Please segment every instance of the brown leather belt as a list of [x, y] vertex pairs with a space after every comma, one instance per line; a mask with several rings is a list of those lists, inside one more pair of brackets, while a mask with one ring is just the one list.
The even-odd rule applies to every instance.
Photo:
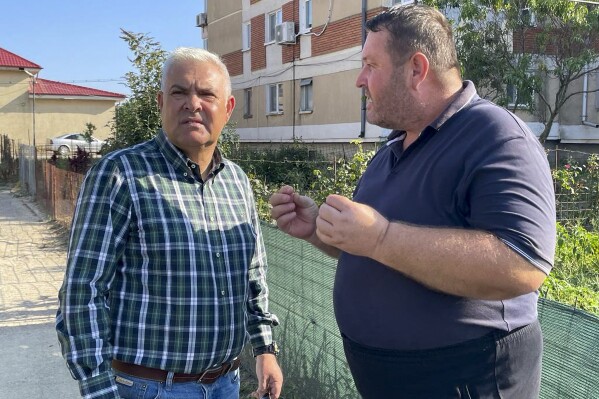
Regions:
[[[241, 358], [235, 358], [232, 362], [223, 364], [219, 367], [207, 370], [202, 373], [195, 374], [175, 373], [173, 379], [173, 383], [190, 382], [196, 382], [204, 384], [209, 384], [214, 383], [217, 379], [226, 374], [239, 368], [241, 362]], [[162, 382], [166, 382], [167, 378], [168, 372], [164, 370], [128, 363], [113, 359], [112, 364], [113, 369], [135, 377]]]

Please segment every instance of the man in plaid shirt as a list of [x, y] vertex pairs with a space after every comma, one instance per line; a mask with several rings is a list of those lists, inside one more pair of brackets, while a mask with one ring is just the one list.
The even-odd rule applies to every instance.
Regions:
[[71, 232], [66, 273], [59, 295], [60, 304], [56, 320], [58, 336], [70, 372], [79, 382], [82, 398], [152, 398], [163, 395], [173, 398], [239, 398], [239, 355], [248, 339], [254, 350], [259, 386], [253, 396], [279, 398], [283, 378], [276, 359], [277, 351], [270, 328], [278, 324], [277, 317], [268, 312], [268, 291], [266, 283], [266, 255], [249, 179], [238, 166], [222, 157], [217, 147], [218, 138], [233, 110], [235, 102], [227, 69], [218, 56], [201, 49], [179, 48], [165, 62], [158, 100], [163, 128], [154, 139], [104, 156], [88, 173], [80, 192]]

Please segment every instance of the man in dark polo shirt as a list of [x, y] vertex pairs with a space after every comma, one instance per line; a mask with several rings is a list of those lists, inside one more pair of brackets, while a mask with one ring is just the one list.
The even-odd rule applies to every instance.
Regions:
[[369, 34], [363, 49], [363, 67], [355, 84], [366, 89], [368, 122], [393, 130], [385, 147], [376, 154], [356, 187], [353, 199], [331, 194], [320, 207], [287, 185], [271, 196], [272, 214], [281, 229], [294, 237], [303, 238], [329, 255], [339, 258], [334, 290], [335, 315], [343, 337], [346, 356], [358, 390], [364, 398], [504, 398], [525, 399], [539, 397], [542, 343], [536, 308], [539, 287], [552, 268], [555, 243], [555, 209], [552, 179], [544, 150], [527, 126], [513, 114], [479, 97], [472, 82], [461, 80], [451, 29], [445, 17], [433, 8], [420, 5], [395, 6], [367, 22]]

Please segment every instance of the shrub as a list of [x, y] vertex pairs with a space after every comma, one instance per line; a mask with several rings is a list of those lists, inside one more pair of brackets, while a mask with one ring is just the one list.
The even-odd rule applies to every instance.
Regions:
[[298, 190], [304, 192], [308, 191], [316, 178], [313, 172], [314, 165], [326, 163], [325, 159], [323, 155], [311, 149], [299, 140], [295, 140], [292, 144], [284, 145], [275, 149], [248, 151], [238, 151], [232, 159], [237, 163], [249, 174], [253, 175], [267, 183], [270, 186], [275, 187], [286, 184], [292, 185]]
[[341, 158], [332, 166], [327, 167], [325, 172], [318, 169], [312, 170], [316, 179], [311, 186], [312, 196], [317, 203], [324, 203], [327, 195], [334, 193], [351, 198], [358, 181], [366, 169], [368, 163], [374, 154], [374, 151], [364, 151], [361, 140], [353, 140], [351, 143], [357, 146], [357, 150], [349, 161]]

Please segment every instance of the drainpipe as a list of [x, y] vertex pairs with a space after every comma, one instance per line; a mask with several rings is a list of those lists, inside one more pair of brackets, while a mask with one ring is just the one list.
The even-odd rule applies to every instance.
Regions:
[[[359, 137], [363, 138], [365, 137], [366, 117], [366, 103], [365, 90], [366, 89], [362, 88], [361, 93], [361, 125]], [[363, 49], [366, 38], [366, 28], [367, 6], [367, 0], [362, 0], [362, 9], [361, 13], [362, 19], [362, 47]]]
[[590, 122], [587, 121], [587, 117], [588, 83], [588, 66], [585, 74], [584, 74], [583, 78], [583, 82], [582, 105], [582, 119], [581, 121], [583, 125], [591, 126], [592, 127], [599, 128], [599, 124]]

